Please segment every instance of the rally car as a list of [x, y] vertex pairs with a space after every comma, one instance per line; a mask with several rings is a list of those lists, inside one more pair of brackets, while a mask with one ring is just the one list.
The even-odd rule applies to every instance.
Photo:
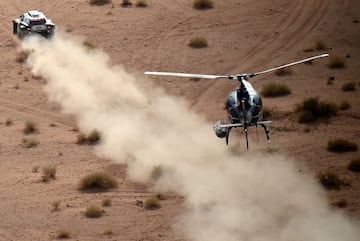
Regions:
[[13, 20], [13, 34], [18, 36], [21, 40], [22, 39], [27, 36], [32, 36], [30, 35], [38, 34], [44, 37], [48, 38], [52, 36], [53, 36], [55, 29], [55, 24], [49, 19], [45, 16], [45, 14], [39, 11], [35, 10], [31, 10], [22, 14], [19, 18]]

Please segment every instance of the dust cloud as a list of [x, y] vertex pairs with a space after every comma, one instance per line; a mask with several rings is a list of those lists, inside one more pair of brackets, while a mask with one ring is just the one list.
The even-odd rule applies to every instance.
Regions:
[[188, 239], [198, 241], [290, 241], [312, 240], [317, 241], [345, 240], [352, 241], [359, 240], [358, 226], [342, 213], [331, 209], [328, 205], [324, 193], [311, 177], [298, 171], [292, 161], [279, 157], [244, 154], [240, 157], [236, 157], [228, 151], [222, 140], [216, 138], [212, 131], [211, 126], [200, 117], [191, 112], [183, 100], [167, 95], [157, 87], [145, 88], [120, 66], [111, 66], [108, 55], [101, 51], [86, 49], [79, 40], [69, 36], [58, 35], [50, 41], [34, 38], [23, 41], [22, 48], [33, 50], [27, 61], [34, 74], [42, 76], [48, 81], [44, 87], [51, 101], [59, 103], [64, 112], [75, 116], [82, 131], [99, 130], [102, 134], [102, 142], [96, 149], [97, 154], [128, 165], [128, 174], [133, 180], [146, 181], [150, 176], [154, 167], [161, 166], [163, 173], [156, 183], [156, 189], [163, 191], [175, 191], [184, 196], [188, 212], [181, 217], [181, 222]]

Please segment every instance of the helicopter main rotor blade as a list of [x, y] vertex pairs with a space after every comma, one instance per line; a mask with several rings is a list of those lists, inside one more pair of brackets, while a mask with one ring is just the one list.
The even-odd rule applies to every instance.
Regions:
[[144, 74], [148, 75], [152, 75], [169, 76], [183, 77], [194, 78], [201, 78], [210, 79], [225, 78], [229, 79], [229, 76], [223, 75], [212, 75], [196, 74], [186, 73], [168, 72], [145, 72]]
[[258, 75], [263, 74], [274, 71], [280, 69], [292, 66], [298, 64], [306, 62], [319, 58], [327, 57], [330, 55], [326, 53], [324, 54], [323, 54], [311, 57], [294, 62], [280, 66], [266, 70], [258, 72], [251, 74], [251, 77], [257, 76]]

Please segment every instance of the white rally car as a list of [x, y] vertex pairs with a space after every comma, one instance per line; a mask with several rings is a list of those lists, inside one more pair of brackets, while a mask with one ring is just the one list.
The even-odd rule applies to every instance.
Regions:
[[53, 36], [55, 29], [55, 24], [49, 19], [45, 16], [45, 14], [39, 11], [35, 10], [31, 10], [22, 14], [19, 18], [13, 20], [13, 34], [18, 36], [21, 40], [22, 39], [27, 36], [29, 36], [35, 34], [39, 34], [44, 37], [48, 38], [52, 36]]

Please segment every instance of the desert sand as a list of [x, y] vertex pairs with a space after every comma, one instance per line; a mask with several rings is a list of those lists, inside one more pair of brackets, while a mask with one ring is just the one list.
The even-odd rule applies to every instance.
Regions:
[[[0, 96], [0, 216], [0, 240], [55, 240], [60, 229], [69, 230], [72, 240], [288, 240], [291, 233], [300, 240], [305, 237], [309, 240], [358, 240], [360, 209], [360, 175], [347, 169], [350, 160], [359, 156], [359, 151], [338, 154], [326, 151], [327, 141], [339, 137], [348, 139], [360, 145], [360, 15], [360, 2], [353, 0], [336, 1], [322, 0], [278, 0], [272, 1], [236, 0], [216, 1], [213, 9], [201, 11], [192, 8], [192, 0], [174, 1], [149, 0], [146, 8], [121, 7], [121, 0], [102, 6], [92, 6], [86, 0], [40, 1], [14, 0], [0, 2], [1, 21]], [[226, 75], [260, 71], [324, 52], [345, 58], [346, 69], [329, 69], [327, 58], [292, 67], [293, 75], [280, 77], [271, 73], [250, 79], [259, 92], [264, 84], [277, 80], [291, 87], [291, 95], [273, 98], [263, 98], [265, 108], [272, 111], [271, 142], [267, 143], [260, 129], [258, 142], [255, 129], [250, 130], [250, 150], [246, 151], [242, 130], [234, 130], [228, 147], [212, 133], [212, 122], [226, 118], [224, 103], [227, 95], [238, 83], [227, 80], [198, 80], [170, 77], [150, 77], [142, 74], [146, 71], [163, 71]], [[12, 34], [11, 21], [25, 11], [33, 9], [41, 10], [56, 23], [58, 36], [49, 44], [44, 44], [49, 54], [56, 45], [58, 57], [42, 55], [29, 59], [29, 63], [17, 63], [16, 57], [21, 49], [21, 42]], [[352, 107], [325, 122], [308, 125], [298, 123], [294, 111], [295, 105], [309, 96], [336, 103], [347, 100]], [[107, 192], [83, 193], [78, 190], [79, 181], [84, 175], [101, 170], [117, 178], [120, 186]], [[338, 190], [325, 190], [316, 179], [316, 174], [328, 171], [335, 173], [351, 184]], [[94, 146], [76, 144], [78, 134], [96, 128], [104, 132], [101, 144]], [[168, 165], [174, 174], [156, 185], [145, 177], [154, 165]], [[150, 211], [136, 205], [136, 200], [145, 200], [161, 191], [166, 193], [166, 200], [162, 200], [160, 209]], [[97, 219], [84, 217], [85, 208], [93, 204], [98, 206], [106, 198], [111, 198], [112, 207], [102, 207], [105, 216]], [[194, 49], [186, 46], [192, 36], [204, 36], [208, 41], [208, 48]], [[41, 167], [56, 165], [56, 179], [44, 183], [41, 178]], [[91, 94], [61, 95], [77, 87], [83, 75]], [[37, 132], [25, 136], [23, 129], [27, 120], [37, 124]], [[39, 145], [32, 148], [23, 148], [23, 138], [38, 140]], [[345, 92], [340, 89], [346, 82], [356, 82], [356, 91]], [[314, 47], [319, 40], [326, 44], [326, 50], [305, 52]], [[96, 47], [95, 53], [90, 53], [80, 44], [85, 41]], [[331, 205], [344, 199], [347, 205], [343, 208]], [[108, 64], [101, 65], [104, 52], [108, 59]], [[129, 158], [135, 158], [133, 169], [129, 168]], [[53, 210], [53, 202], [59, 202], [59, 210]], [[33, 43], [28, 45], [40, 51], [41, 47]], [[61, 68], [69, 75], [60, 76]], [[333, 84], [327, 84], [330, 77], [334, 78]], [[337, 239], [331, 232], [342, 234]], [[71, 69], [79, 62], [79, 70]], [[116, 83], [117, 75], [123, 80]], [[93, 101], [90, 96], [100, 97]]]

